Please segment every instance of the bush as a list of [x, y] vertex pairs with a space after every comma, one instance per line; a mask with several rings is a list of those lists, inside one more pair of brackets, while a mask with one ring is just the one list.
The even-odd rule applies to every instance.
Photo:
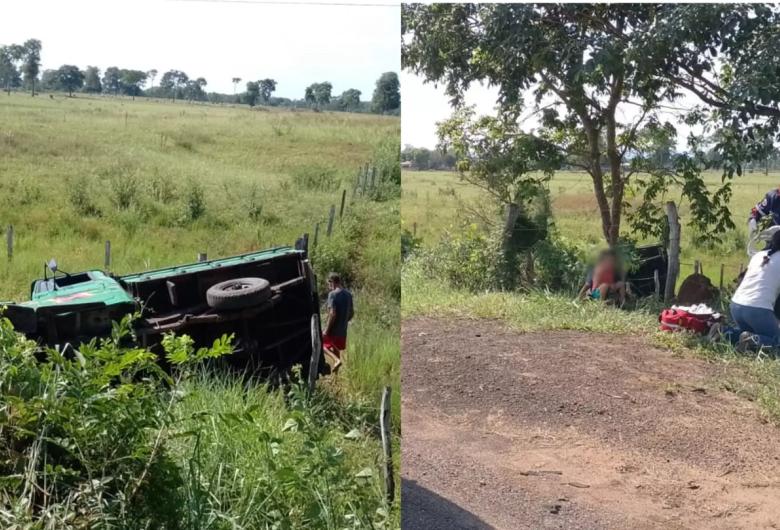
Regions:
[[299, 167], [293, 174], [291, 179], [293, 184], [300, 189], [309, 191], [328, 192], [333, 192], [338, 190], [341, 186], [342, 178], [334, 167], [320, 164], [308, 165]]
[[575, 292], [583, 285], [586, 273], [586, 264], [584, 258], [584, 250], [564, 238], [554, 236], [547, 240], [540, 241], [534, 246], [535, 284], [548, 290]]
[[69, 200], [71, 204], [80, 215], [84, 216], [95, 217], [100, 215], [100, 210], [91, 200], [89, 192], [89, 182], [86, 177], [82, 175], [70, 182], [69, 191]]
[[327, 274], [337, 272], [341, 277], [344, 284], [348, 287], [355, 281], [357, 272], [356, 268], [357, 260], [354, 252], [355, 246], [341, 231], [329, 237], [323, 237], [318, 241], [318, 245], [311, 250], [311, 260], [318, 279], [320, 294], [325, 292]]
[[185, 216], [187, 221], [194, 221], [204, 216], [206, 212], [205, 196], [202, 186], [194, 179], [192, 178], [187, 181], [187, 188], [184, 196], [185, 204]]
[[516, 276], [508, 273], [506, 262], [500, 248], [500, 238], [480, 232], [475, 224], [464, 224], [456, 234], [447, 233], [435, 247], [420, 253], [420, 263], [425, 274], [431, 277], [445, 280], [451, 287], [476, 292], [492, 290], [506, 290], [514, 288], [516, 284]]
[[35, 344], [15, 333], [7, 319], [0, 320], [0, 406], [4, 413], [0, 418], [0, 472], [4, 478], [0, 485], [0, 496], [4, 505], [0, 518], [4, 528], [57, 528], [130, 527], [177, 528], [184, 504], [176, 499], [184, 475], [165, 450], [165, 440], [181, 434], [170, 413], [176, 403], [187, 398], [182, 386], [194, 365], [207, 357], [215, 357], [231, 351], [227, 336], [210, 350], [193, 351], [191, 338], [168, 335], [163, 342], [168, 358], [174, 367], [174, 377], [168, 377], [157, 368], [155, 355], [145, 350], [121, 347], [130, 334], [130, 317], [114, 327], [113, 335], [99, 344], [95, 341], [81, 347], [72, 360], [53, 350], [46, 350], [47, 360], [39, 365], [34, 354]]
[[113, 203], [118, 210], [124, 210], [129, 209], [134, 206], [138, 202], [140, 194], [140, 183], [134, 169], [124, 166], [119, 166], [112, 171], [110, 179], [111, 193], [111, 199]]
[[401, 256], [402, 260], [406, 259], [416, 250], [420, 248], [421, 240], [418, 238], [414, 237], [413, 233], [407, 229], [403, 229], [401, 237]]

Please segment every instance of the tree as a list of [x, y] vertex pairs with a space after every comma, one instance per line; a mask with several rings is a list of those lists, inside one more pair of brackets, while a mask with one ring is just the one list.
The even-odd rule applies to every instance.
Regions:
[[147, 73], [139, 70], [126, 70], [124, 69], [120, 71], [120, 76], [121, 85], [125, 88], [125, 93], [129, 93], [134, 101], [135, 96], [141, 93], [140, 87], [144, 84], [147, 78]]
[[[561, 155], [563, 164], [583, 168], [592, 179], [604, 236], [610, 245], [619, 239], [627, 186], [643, 190], [643, 203], [632, 216], [635, 231], [659, 234], [663, 211], [654, 202], [674, 183], [681, 184], [693, 211], [690, 221], [697, 233], [713, 237], [733, 226], [727, 206], [731, 191], [728, 182], [713, 193], [706, 188], [700, 171], [707, 166], [694, 137], [690, 142], [690, 153], [676, 156], [670, 167], [659, 167], [650, 156], [642, 155], [640, 132], [670, 131], [660, 112], [671, 109], [683, 90], [697, 96], [707, 107], [679, 110], [678, 117], [692, 123], [733, 127], [737, 117], [746, 123], [764, 117], [763, 127], [780, 125], [780, 82], [780, 60], [776, 51], [780, 42], [778, 9], [770, 4], [523, 4], [403, 4], [402, 11], [402, 65], [424, 77], [426, 81], [443, 83], [455, 109], [462, 108], [465, 91], [475, 82], [486, 82], [498, 88], [499, 122], [507, 125], [519, 119], [529, 98], [542, 125], [533, 135], [521, 130], [513, 131], [530, 142], [532, 137], [549, 154]], [[756, 156], [764, 146], [747, 149], [748, 142], [734, 134], [730, 145], [720, 146], [729, 161], [726, 176], [741, 173], [740, 157]], [[457, 128], [453, 123], [442, 139], [455, 145]], [[481, 142], [475, 134], [472, 147], [464, 146], [458, 156], [468, 156]], [[536, 156], [534, 152], [522, 151], [523, 156]], [[712, 119], [706, 108], [716, 111]], [[635, 118], [620, 119], [631, 113]]]
[[89, 93], [100, 93], [102, 90], [102, 86], [100, 78], [100, 71], [97, 67], [93, 66], [88, 66], [85, 72], [84, 83], [84, 92]]
[[152, 69], [147, 72], [147, 77], [151, 80], [150, 83], [150, 90], [154, 88], [154, 81], [158, 73], [157, 69]]
[[103, 87], [106, 91], [111, 92], [116, 96], [122, 87], [122, 75], [121, 70], [117, 67], [108, 67], [105, 72], [102, 81]]
[[246, 87], [245, 101], [250, 107], [254, 107], [257, 101], [260, 96], [260, 87], [259, 83], [255, 82], [247, 82]]
[[239, 84], [242, 80], [242, 79], [238, 77], [235, 77], [231, 79], [234, 86], [234, 95], [235, 97], [237, 84]]
[[84, 83], [85, 75], [79, 68], [73, 65], [62, 65], [56, 72], [56, 78], [59, 86], [62, 90], [66, 90], [71, 98], [74, 91], [82, 87]]
[[325, 82], [321, 83], [315, 83], [306, 88], [305, 97], [305, 101], [307, 102], [316, 104], [318, 108], [329, 103], [331, 98], [332, 84], [329, 82]]
[[400, 83], [397, 73], [393, 72], [388, 72], [381, 75], [376, 84], [372, 99], [372, 108], [375, 113], [383, 113], [400, 108]]
[[25, 80], [31, 84], [31, 95], [35, 96], [35, 81], [40, 71], [40, 56], [42, 45], [40, 41], [36, 39], [30, 39], [23, 44], [22, 49], [24, 60], [22, 70], [24, 74]]
[[258, 81], [261, 99], [263, 103], [267, 103], [270, 98], [272, 93], [276, 90], [276, 81], [272, 79], [265, 79]]
[[361, 91], [354, 89], [349, 89], [344, 91], [340, 97], [340, 106], [345, 110], [352, 110], [358, 108], [360, 105], [360, 101]]
[[207, 84], [205, 78], [200, 77], [195, 80], [188, 83], [187, 87], [188, 99], [192, 101], [197, 100], [201, 100], [205, 99], [206, 95], [203, 89]]
[[182, 87], [186, 86], [189, 80], [189, 78], [186, 73], [176, 70], [171, 70], [164, 73], [161, 79], [160, 86], [166, 92], [170, 92], [174, 102], [176, 98], [176, 92]]
[[46, 69], [41, 73], [39, 87], [41, 91], [53, 91], [66, 90], [61, 87], [59, 80], [59, 75], [58, 70]]
[[16, 64], [22, 59], [22, 53], [18, 45], [10, 45], [8, 46], [0, 46], [0, 84], [7, 92], [10, 96], [11, 89], [17, 87], [21, 86], [21, 77]]

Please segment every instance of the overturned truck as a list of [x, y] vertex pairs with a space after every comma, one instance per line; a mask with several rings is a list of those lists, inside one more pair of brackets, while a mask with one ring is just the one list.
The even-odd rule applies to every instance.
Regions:
[[317, 282], [305, 251], [284, 246], [247, 254], [119, 276], [98, 270], [70, 273], [60, 270], [54, 260], [44, 267], [44, 278], [32, 281], [30, 302], [5, 303], [5, 314], [16, 329], [41, 345], [66, 351], [92, 339], [110, 336], [113, 323], [134, 312], [141, 316], [133, 322], [136, 343], [157, 353], [161, 363], [166, 364], [161, 349], [162, 336], [169, 332], [190, 335], [197, 347], [208, 347], [224, 335], [234, 335], [233, 352], [224, 359], [230, 367], [266, 375], [273, 373], [287, 374], [294, 365], [300, 365], [306, 376], [312, 363], [320, 376], [329, 371], [321, 347]]

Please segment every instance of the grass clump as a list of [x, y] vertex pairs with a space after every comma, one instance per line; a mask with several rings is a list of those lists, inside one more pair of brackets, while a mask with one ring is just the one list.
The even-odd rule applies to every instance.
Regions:
[[305, 165], [298, 168], [293, 172], [291, 181], [294, 186], [301, 190], [323, 192], [332, 192], [338, 190], [342, 184], [342, 179], [335, 167], [321, 164], [316, 164], [312, 165]]
[[82, 346], [71, 361], [51, 349], [44, 364], [34, 357], [35, 345], [14, 332], [7, 320], [0, 321], [0, 422], [4, 435], [0, 440], [0, 470], [5, 478], [0, 482], [0, 520], [5, 528], [33, 529], [56, 528], [176, 529], [333, 528], [379, 529], [390, 527], [390, 510], [384, 499], [376, 457], [376, 426], [371, 415], [354, 408], [345, 411], [324, 392], [310, 397], [303, 386], [294, 382], [286, 393], [217, 375], [207, 376], [197, 368], [205, 360], [229, 353], [231, 337], [224, 337], [211, 348], [194, 351], [190, 337], [167, 335], [163, 342], [167, 358], [175, 368], [170, 376], [160, 371], [152, 353], [124, 345], [131, 334], [129, 317], [116, 327], [111, 339]]

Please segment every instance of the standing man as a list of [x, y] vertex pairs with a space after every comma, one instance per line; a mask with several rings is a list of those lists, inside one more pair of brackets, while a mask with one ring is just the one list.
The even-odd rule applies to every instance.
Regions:
[[323, 346], [325, 353], [334, 360], [333, 373], [337, 371], [342, 363], [341, 352], [345, 350], [348, 325], [354, 315], [353, 301], [351, 293], [342, 287], [340, 276], [336, 273], [330, 273], [327, 280], [329, 291], [327, 302], [328, 315], [326, 327], [323, 336]]
[[757, 223], [762, 217], [771, 215], [772, 219], [772, 225], [780, 225], [780, 189], [773, 189], [766, 194], [763, 200], [752, 209], [749, 218], [749, 228], [748, 241], [752, 238], [757, 229]]

